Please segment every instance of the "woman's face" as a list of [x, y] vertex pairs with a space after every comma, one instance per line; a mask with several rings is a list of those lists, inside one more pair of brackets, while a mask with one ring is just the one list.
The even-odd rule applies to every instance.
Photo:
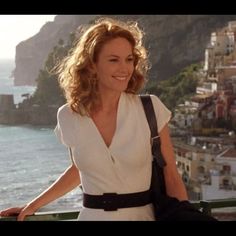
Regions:
[[97, 62], [95, 64], [95, 68], [97, 76], [98, 82], [98, 88], [101, 93], [108, 91], [119, 92], [119, 93], [125, 91], [128, 85], [129, 80], [130, 80], [134, 70], [134, 60], [131, 43], [124, 38], [119, 37], [111, 40], [104, 45], [99, 53]]

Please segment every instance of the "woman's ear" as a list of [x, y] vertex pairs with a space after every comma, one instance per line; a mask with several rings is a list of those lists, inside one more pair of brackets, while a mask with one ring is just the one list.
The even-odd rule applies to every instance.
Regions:
[[92, 62], [90, 65], [90, 72], [94, 74], [97, 72], [95, 63]]

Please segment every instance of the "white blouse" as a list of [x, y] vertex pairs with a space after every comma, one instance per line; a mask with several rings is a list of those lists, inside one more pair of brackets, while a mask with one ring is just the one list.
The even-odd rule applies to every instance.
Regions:
[[[83, 187], [83, 191], [89, 194], [100, 195], [107, 192], [126, 193], [131, 193], [144, 191], [149, 189], [151, 178], [151, 166], [152, 158], [150, 140], [150, 132], [141, 101], [139, 96], [123, 92], [120, 97], [118, 106], [116, 128], [111, 144], [107, 147], [100, 133], [92, 119], [86, 116], [82, 116], [72, 111], [67, 104], [59, 108], [57, 116], [57, 125], [55, 129], [56, 135], [63, 144], [72, 148], [73, 160], [80, 172], [81, 182]], [[145, 206], [119, 209], [116, 211], [105, 211], [102, 209], [97, 209], [83, 208], [79, 215], [79, 220], [155, 220], [151, 203]], [[151, 95], [152, 100], [157, 119], [158, 129], [159, 133], [165, 125], [170, 119], [171, 113], [159, 99], [158, 97]]]

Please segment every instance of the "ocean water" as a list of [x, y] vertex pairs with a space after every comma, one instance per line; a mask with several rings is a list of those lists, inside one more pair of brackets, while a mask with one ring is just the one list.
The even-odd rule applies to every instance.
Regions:
[[[53, 127], [47, 127], [19, 126], [12, 126], [0, 125], [0, 210], [14, 206], [21, 206], [30, 201], [52, 184], [64, 171], [70, 164], [70, 159], [66, 147], [59, 143], [54, 133]], [[10, 60], [0, 60], [0, 94], [14, 94], [15, 105], [24, 99], [20, 95], [26, 93], [33, 93], [35, 88], [29, 86], [13, 87], [13, 78], [10, 78], [14, 65], [14, 61]], [[81, 208], [81, 192], [79, 188], [76, 189], [51, 203], [41, 208], [39, 211], [75, 210]]]

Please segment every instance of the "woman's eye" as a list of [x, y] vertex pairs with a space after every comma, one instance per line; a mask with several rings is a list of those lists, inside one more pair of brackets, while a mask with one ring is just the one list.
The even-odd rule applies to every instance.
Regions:
[[133, 58], [129, 58], [127, 59], [129, 62], [133, 62], [135, 60]]
[[[120, 60], [118, 59], [114, 59], [116, 58], [112, 59], [109, 59], [109, 62], [118, 62]], [[128, 62], [133, 62], [135, 60], [133, 58], [129, 58], [125, 60]]]
[[111, 59], [108, 61], [113, 62], [117, 62], [119, 60], [117, 59]]

